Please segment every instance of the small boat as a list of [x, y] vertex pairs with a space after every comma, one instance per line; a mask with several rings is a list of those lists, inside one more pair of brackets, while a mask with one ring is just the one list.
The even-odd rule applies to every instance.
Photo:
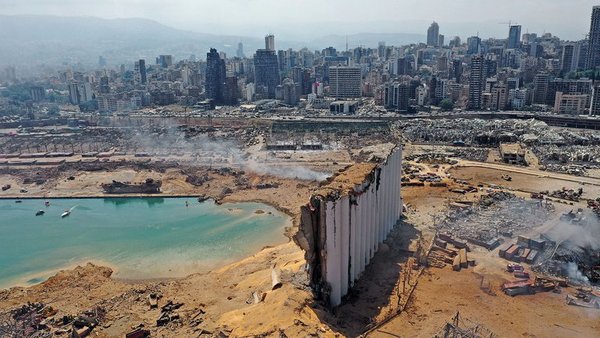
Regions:
[[22, 201], [20, 200], [16, 200], [15, 203], [22, 203]]
[[50, 206], [50, 202], [49, 201], [45, 201], [45, 206], [48, 207]]
[[45, 213], [45, 211], [44, 210], [41, 210], [37, 211], [35, 215], [38, 216], [44, 215]]
[[61, 214], [61, 218], [64, 218], [70, 215], [71, 213], [71, 211], [70, 210], [66, 210]]

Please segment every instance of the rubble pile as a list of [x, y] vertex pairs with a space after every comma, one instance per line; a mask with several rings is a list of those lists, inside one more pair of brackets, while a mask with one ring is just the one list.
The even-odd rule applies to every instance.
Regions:
[[87, 337], [105, 318], [106, 312], [104, 308], [98, 307], [83, 312], [76, 316], [70, 315], [57, 316], [58, 311], [52, 307], [42, 303], [28, 303], [13, 310], [0, 314], [0, 337], [27, 337], [44, 338], [70, 334], [70, 337]]
[[411, 164], [412, 163], [406, 162], [408, 163], [404, 163], [403, 166], [402, 170], [404, 175], [419, 174], [424, 168], [420, 166]]
[[188, 174], [185, 181], [195, 186], [201, 186], [205, 183], [213, 179], [207, 174], [196, 176], [198, 175]]
[[437, 230], [474, 243], [486, 243], [493, 241], [501, 236], [511, 237], [524, 230], [541, 225], [549, 216], [552, 205], [545, 201], [528, 201], [507, 192], [493, 192], [481, 197], [478, 203], [458, 208], [451, 208], [444, 220], [437, 224]]
[[455, 154], [456, 157], [481, 161], [485, 160], [483, 153], [477, 154], [473, 151], [479, 147], [496, 147], [503, 143], [519, 143], [531, 149], [546, 170], [581, 175], [585, 175], [587, 170], [600, 168], [600, 132], [588, 130], [573, 130], [548, 126], [545, 122], [534, 120], [518, 120], [514, 119], [500, 120], [466, 119], [416, 119], [404, 121], [397, 121], [391, 128], [402, 132], [405, 137], [413, 143], [449, 144], [474, 147], [465, 150], [464, 154]]
[[594, 249], [587, 247], [583, 247], [575, 246], [567, 242], [556, 243], [547, 239], [548, 244], [538, 260], [540, 263], [535, 266], [533, 270], [550, 276], [565, 277], [569, 279], [570, 283], [580, 285], [591, 285], [600, 283], [600, 249]]
[[572, 189], [568, 189], [563, 187], [562, 189], [551, 191], [553, 192], [550, 192], [546, 191], [540, 193], [543, 195], [547, 195], [551, 197], [558, 198], [562, 199], [576, 202], [580, 201], [581, 197], [582, 196], [584, 191], [582, 187], [576, 190]]
[[540, 161], [544, 166], [546, 170], [565, 173], [582, 176], [586, 174], [589, 169], [600, 169], [600, 151], [599, 142], [594, 141], [589, 144], [583, 145], [557, 145], [553, 144], [549, 145], [545, 144], [533, 147], [532, 150], [538, 157]]
[[450, 158], [449, 159], [449, 154], [443, 153], [429, 152], [431, 153], [409, 155], [405, 159], [408, 161], [413, 161], [418, 163], [437, 164], [439, 165], [444, 164], [454, 165], [459, 162]]
[[595, 200], [589, 200], [588, 203], [588, 208], [592, 209], [593, 213], [600, 219], [600, 197]]
[[488, 158], [489, 148], [473, 147], [462, 147], [460, 148], [456, 148], [449, 150], [452, 155], [450, 156], [457, 158], [468, 160], [481, 162], [485, 162]]
[[[544, 122], [533, 120], [518, 120], [514, 119], [498, 120], [468, 119], [459, 118], [457, 119], [435, 119], [437, 120], [424, 119], [401, 121], [395, 123], [393, 127], [403, 132], [405, 137], [414, 142], [441, 143], [446, 143], [461, 142], [467, 145], [483, 145], [496, 146], [502, 143], [530, 140], [532, 136], [537, 137], [547, 134], [550, 129]], [[555, 137], [554, 135], [546, 136], [551, 138]]]

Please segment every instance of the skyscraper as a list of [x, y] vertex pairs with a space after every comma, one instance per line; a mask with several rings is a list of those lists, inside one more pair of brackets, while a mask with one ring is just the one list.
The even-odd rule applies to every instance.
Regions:
[[598, 84], [597, 84], [593, 86], [592, 91], [592, 95], [590, 111], [590, 115], [595, 116], [600, 116], [600, 85]]
[[243, 44], [244, 43], [240, 42], [239, 41], [238, 46], [236, 53], [236, 56], [239, 58], [245, 58]]
[[594, 6], [592, 13], [590, 29], [589, 38], [589, 44], [587, 52], [587, 59], [586, 68], [591, 69], [600, 66], [600, 6]]
[[362, 94], [362, 80], [361, 69], [357, 67], [339, 66], [329, 67], [329, 83], [332, 96], [336, 98], [359, 98]]
[[134, 78], [136, 83], [142, 84], [146, 84], [147, 80], [146, 73], [145, 59], [140, 59], [134, 63]]
[[223, 100], [224, 104], [231, 105], [237, 105], [239, 97], [239, 93], [238, 80], [236, 76], [227, 76], [223, 84]]
[[533, 104], [545, 104], [547, 96], [548, 91], [549, 79], [547, 73], [539, 73], [535, 75], [534, 81], [534, 85]]
[[257, 93], [261, 92], [267, 95], [268, 98], [275, 98], [275, 89], [280, 83], [278, 59], [274, 50], [258, 49], [254, 57], [255, 79]]
[[478, 54], [480, 49], [481, 43], [481, 39], [477, 36], [472, 36], [474, 37], [469, 37], [467, 40], [468, 49], [467, 53], [470, 54]]
[[452, 76], [451, 76], [455, 81], [457, 83], [461, 83], [461, 79], [463, 71], [462, 59], [455, 59], [453, 60], [452, 61]]
[[470, 78], [469, 89], [469, 109], [476, 110], [481, 109], [482, 105], [481, 102], [482, 98], [482, 94], [485, 82], [484, 59], [482, 55], [475, 55], [471, 60]]
[[561, 70], [565, 72], [575, 71], [578, 67], [579, 56], [580, 52], [580, 47], [578, 43], [570, 43], [563, 46], [563, 49], [561, 57]]
[[80, 82], [74, 81], [69, 83], [68, 87], [69, 91], [69, 97], [71, 104], [76, 105], [85, 103], [94, 99], [94, 97], [90, 83], [86, 82]]
[[172, 55], [160, 55], [157, 59], [157, 64], [159, 64], [162, 68], [166, 68], [170, 67], [173, 63], [173, 60]]
[[405, 83], [392, 82], [385, 85], [384, 90], [384, 106], [389, 109], [390, 108], [405, 112], [408, 111], [409, 105], [409, 86]]
[[435, 22], [433, 22], [430, 26], [427, 31], [427, 45], [436, 47], [439, 46], [439, 25]]
[[100, 78], [99, 92], [102, 94], [106, 94], [110, 93], [110, 89], [109, 80], [108, 76], [104, 75]]
[[274, 35], [270, 34], [266, 36], [265, 37], [265, 49], [268, 50], [275, 51], [275, 44]]
[[521, 40], [521, 26], [519, 25], [511, 25], [509, 29], [509, 34], [507, 48], [510, 49], [516, 49], [520, 48]]
[[225, 66], [225, 61], [220, 56], [216, 49], [211, 48], [207, 56], [205, 86], [206, 98], [214, 100], [216, 104], [224, 102], [224, 90], [226, 73]]

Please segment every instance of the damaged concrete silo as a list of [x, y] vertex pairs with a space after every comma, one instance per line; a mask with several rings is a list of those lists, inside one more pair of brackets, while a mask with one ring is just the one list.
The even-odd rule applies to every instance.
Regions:
[[380, 245], [385, 239], [400, 217], [402, 212], [401, 185], [401, 147], [397, 146], [390, 151], [386, 158], [373, 162], [356, 164], [329, 180], [328, 184], [320, 188], [312, 197], [308, 205], [302, 207], [300, 228], [294, 239], [305, 252], [311, 285], [317, 296], [333, 306], [337, 306], [369, 263]]

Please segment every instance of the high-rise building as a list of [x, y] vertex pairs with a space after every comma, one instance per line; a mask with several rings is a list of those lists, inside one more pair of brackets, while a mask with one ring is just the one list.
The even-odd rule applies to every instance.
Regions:
[[589, 98], [588, 95], [576, 94], [566, 94], [562, 92], [556, 92], [554, 108], [553, 112], [560, 114], [580, 115], [585, 113], [586, 102], [587, 102]]
[[275, 51], [275, 39], [274, 35], [270, 34], [266, 36], [265, 37], [265, 48], [266, 50]]
[[521, 26], [519, 25], [511, 25], [509, 29], [509, 34], [507, 46], [508, 49], [516, 49], [520, 48], [521, 40]]
[[493, 86], [491, 92], [492, 96], [491, 100], [490, 109], [495, 110], [505, 110], [507, 106], [508, 102], [508, 93], [507, 86], [503, 83], [498, 83]]
[[409, 61], [406, 57], [401, 57], [396, 60], [395, 68], [395, 72], [393, 72], [397, 75], [410, 75], [412, 68], [411, 70], [411, 65]]
[[467, 54], [478, 54], [480, 51], [481, 43], [481, 39], [477, 36], [472, 36], [474, 37], [469, 37], [467, 40], [467, 45], [468, 47]]
[[456, 47], [460, 47], [461, 45], [461, 40], [459, 36], [456, 36], [450, 40], [449, 45], [450, 48]]
[[134, 79], [137, 85], [138, 84], [146, 84], [147, 80], [145, 61], [144, 59], [140, 59], [134, 63]]
[[439, 46], [439, 25], [435, 22], [433, 22], [430, 26], [427, 31], [427, 45], [436, 47]]
[[529, 44], [533, 42], [537, 39], [537, 34], [535, 33], [526, 33], [522, 35], [523, 39], [523, 43], [525, 44]]
[[239, 97], [240, 97], [239, 92], [238, 80], [236, 76], [226, 76], [223, 86], [223, 103], [229, 105], [237, 105]]
[[385, 55], [386, 45], [385, 41], [380, 41], [378, 44], [378, 57], [381, 58], [385, 58]]
[[591, 69], [595, 68], [600, 66], [600, 6], [594, 6], [592, 13], [590, 29], [589, 38], [589, 43], [587, 53], [587, 59], [586, 68]]
[[106, 94], [110, 93], [110, 87], [109, 80], [108, 76], [104, 75], [100, 77], [99, 92], [102, 94]]
[[587, 59], [587, 55], [589, 47], [589, 41], [590, 40], [586, 39], [585, 40], [581, 40], [578, 42], [579, 48], [579, 57], [577, 65], [577, 69], [586, 69]]
[[546, 104], [551, 106], [555, 105], [555, 99], [557, 91], [567, 95], [587, 95], [588, 99], [586, 102], [586, 107], [589, 106], [592, 89], [592, 80], [587, 78], [583, 78], [579, 79], [554, 79], [548, 83], [548, 87], [546, 99]]
[[463, 71], [463, 67], [462, 60], [460, 59], [456, 59], [452, 60], [452, 72], [451, 76], [454, 80], [457, 83], [461, 83], [461, 79]]
[[259, 49], [254, 56], [254, 67], [256, 88], [256, 92], [265, 95], [269, 98], [275, 98], [275, 89], [280, 83], [279, 69], [278, 58], [274, 50]]
[[578, 63], [579, 59], [579, 47], [577, 43], [571, 43], [563, 46], [561, 58], [561, 70], [564, 72], [568, 72], [577, 70]]
[[362, 94], [362, 78], [361, 69], [357, 67], [341, 66], [333, 66], [329, 68], [329, 83], [332, 96], [336, 98], [359, 98]]
[[512, 77], [514, 78], [508, 78], [507, 81], [507, 89], [508, 91], [521, 88], [520, 87], [520, 78], [516, 77]]
[[236, 53], [236, 56], [239, 58], [245, 58], [243, 43], [239, 41]]
[[294, 67], [292, 70], [292, 81], [300, 87], [300, 91], [299, 95], [308, 95], [311, 91], [311, 83], [312, 85], [311, 78], [310, 69], [299, 67]]
[[592, 96], [590, 108], [590, 115], [595, 116], [600, 116], [600, 84], [597, 84], [593, 86], [592, 92]]
[[393, 109], [399, 111], [408, 111], [409, 105], [409, 85], [405, 83], [392, 82], [387, 84], [384, 89], [384, 106], [389, 109]]
[[283, 92], [283, 102], [287, 105], [294, 106], [299, 102], [300, 92], [299, 94], [300, 88], [299, 84], [294, 83], [294, 81], [290, 79], [285, 79], [282, 86]]
[[74, 81], [69, 83], [68, 87], [69, 91], [69, 97], [71, 104], [75, 105], [79, 105], [85, 103], [94, 99], [94, 95], [90, 83], [86, 82], [82, 83], [80, 82]]
[[549, 78], [547, 73], [539, 73], [535, 75], [534, 83], [533, 104], [545, 104], [548, 91]]
[[141, 81], [142, 84], [146, 84], [147, 82], [147, 75], [146, 71], [145, 60], [143, 59], [141, 59], [138, 61], [139, 65], [139, 69]]
[[439, 34], [438, 37], [438, 42], [437, 46], [439, 47], [443, 47], [444, 45], [444, 40], [445, 36], [441, 34]]
[[469, 109], [473, 110], [477, 110], [482, 108], [482, 96], [483, 90], [485, 83], [485, 76], [484, 57], [480, 55], [476, 55], [471, 58], [469, 85], [469, 102], [468, 100]]
[[41, 101], [45, 99], [45, 91], [43, 87], [39, 86], [34, 86], [30, 87], [30, 94], [33, 101], [37, 102]]
[[205, 79], [205, 90], [207, 99], [212, 99], [215, 103], [220, 104], [224, 102], [224, 90], [226, 73], [225, 62], [220, 56], [216, 49], [211, 48], [207, 55]]
[[172, 55], [160, 55], [157, 59], [157, 64], [161, 66], [162, 68], [166, 68], [170, 67], [173, 63], [173, 60]]

